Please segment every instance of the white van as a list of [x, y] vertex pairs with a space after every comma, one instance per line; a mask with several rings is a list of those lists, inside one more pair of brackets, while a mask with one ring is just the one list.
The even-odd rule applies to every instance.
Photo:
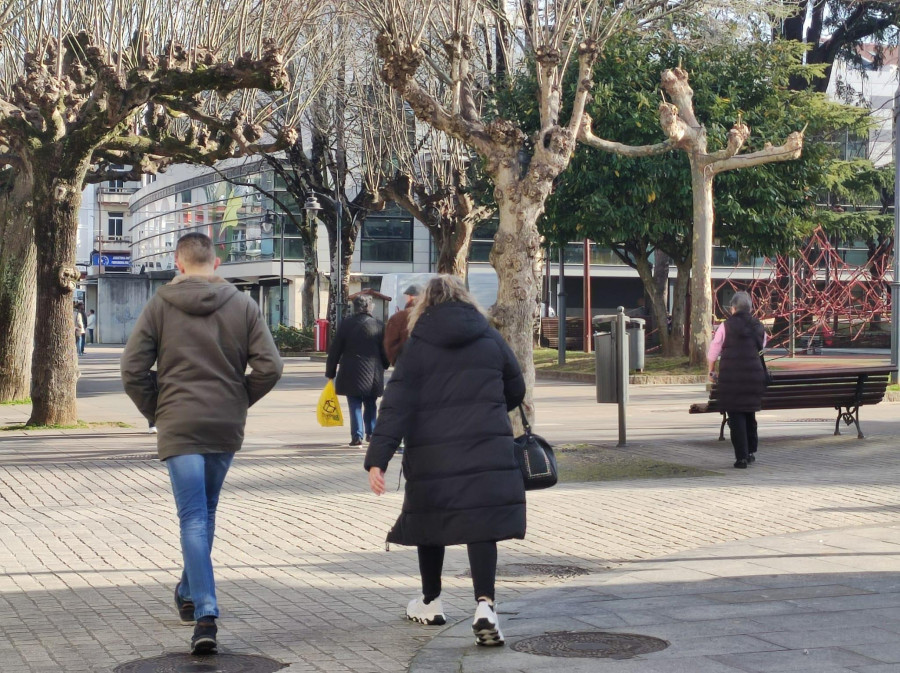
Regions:
[[431, 278], [439, 275], [434, 273], [392, 273], [382, 275], [381, 286], [379, 292], [392, 298], [388, 305], [387, 314], [388, 318], [405, 307], [405, 300], [403, 294], [404, 290], [414, 283], [424, 287]]
[[[392, 274], [383, 274], [381, 282], [380, 293], [392, 297], [388, 307], [388, 317], [404, 308], [404, 302], [403, 291], [412, 284], [418, 284], [424, 288], [428, 281], [439, 274], [433, 273], [396, 273]], [[483, 309], [489, 309], [496, 301], [498, 282], [496, 273], [490, 264], [474, 264], [469, 266], [468, 275], [468, 288]]]

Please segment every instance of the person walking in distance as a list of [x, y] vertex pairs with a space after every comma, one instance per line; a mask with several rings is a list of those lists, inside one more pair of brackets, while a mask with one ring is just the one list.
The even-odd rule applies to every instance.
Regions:
[[88, 313], [87, 318], [87, 322], [86, 326], [88, 334], [89, 342], [92, 346], [95, 342], [95, 338], [96, 316], [95, 312], [92, 308]]
[[383, 339], [383, 324], [371, 315], [373, 306], [371, 297], [360, 294], [353, 299], [354, 314], [341, 322], [329, 351], [326, 366], [326, 378], [335, 380], [335, 393], [347, 396], [350, 415], [351, 431], [350, 446], [361, 446], [364, 438], [369, 442], [375, 426], [378, 399], [384, 392], [384, 370], [388, 368], [389, 362], [385, 353]]
[[211, 556], [218, 498], [234, 455], [241, 448], [248, 408], [270, 391], [281, 376], [283, 364], [256, 302], [214, 273], [219, 264], [210, 238], [197, 232], [180, 237], [175, 250], [175, 264], [181, 274], [154, 295], [137, 320], [122, 357], [121, 372], [126, 392], [153, 427], [158, 427], [158, 454], [168, 470], [179, 520], [184, 569], [175, 588], [174, 602], [183, 623], [196, 622], [191, 643], [192, 654], [208, 654], [216, 651], [218, 609]]
[[422, 290], [419, 285], [412, 284], [404, 291], [405, 307], [391, 316], [385, 326], [384, 335], [384, 348], [391, 366], [395, 365], [404, 345], [409, 338], [409, 329], [408, 324], [410, 311], [417, 301]]
[[401, 468], [406, 478], [404, 503], [399, 517], [386, 541], [417, 547], [423, 594], [407, 603], [407, 618], [425, 624], [444, 624], [446, 619], [440, 597], [443, 560], [446, 545], [466, 544], [477, 605], [472, 624], [477, 645], [502, 645], [504, 641], [494, 605], [498, 540], [524, 538], [526, 527], [525, 484], [514, 453], [513, 431], [508, 412], [522, 403], [527, 389], [516, 357], [498, 332], [492, 328], [459, 277], [444, 275], [431, 279], [410, 315], [410, 336], [389, 382], [365, 460], [371, 490], [379, 496], [385, 492], [385, 471], [402, 439], [406, 441]]
[[719, 357], [718, 390], [718, 407], [726, 412], [736, 460], [733, 467], [743, 469], [755, 461], [758, 444], [757, 423], [755, 413], [761, 409], [761, 402], [766, 388], [766, 378], [760, 355], [766, 343], [766, 332], [761, 322], [751, 315], [752, 303], [750, 295], [745, 292], [736, 292], [730, 304], [731, 316], [719, 326], [713, 339], [708, 355], [710, 377], [716, 381], [715, 364]]
[[80, 356], [84, 354], [85, 328], [84, 318], [81, 304], [75, 304], [73, 318], [74, 322], [75, 338], [76, 354]]

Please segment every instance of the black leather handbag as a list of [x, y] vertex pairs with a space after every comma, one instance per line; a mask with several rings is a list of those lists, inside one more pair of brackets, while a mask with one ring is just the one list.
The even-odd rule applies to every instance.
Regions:
[[519, 406], [525, 434], [515, 439], [515, 453], [524, 480], [525, 490], [534, 490], [548, 488], [554, 486], [558, 480], [558, 470], [553, 448], [545, 439], [532, 432], [523, 408]]

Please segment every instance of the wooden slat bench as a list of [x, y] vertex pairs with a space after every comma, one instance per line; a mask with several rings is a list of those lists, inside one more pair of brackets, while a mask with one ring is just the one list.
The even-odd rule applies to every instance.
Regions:
[[[859, 407], [876, 404], [882, 401], [893, 370], [888, 366], [868, 366], [829, 369], [782, 371], [771, 370], [773, 381], [767, 388], [762, 400], [762, 410], [821, 408], [832, 408], [838, 411], [834, 434], [839, 436], [841, 419], [846, 425], [855, 424], [859, 438], [864, 438], [859, 423]], [[690, 414], [721, 412], [722, 418], [719, 440], [725, 440], [724, 430], [727, 419], [726, 412], [717, 406], [717, 385], [712, 383], [709, 387], [709, 401], [690, 405]]]

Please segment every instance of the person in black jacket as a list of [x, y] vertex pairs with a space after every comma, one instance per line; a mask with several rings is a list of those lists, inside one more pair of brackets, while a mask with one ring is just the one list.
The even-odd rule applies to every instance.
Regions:
[[755, 461], [758, 444], [757, 423], [754, 413], [761, 409], [761, 402], [766, 386], [766, 378], [760, 355], [766, 343], [765, 328], [759, 320], [751, 315], [752, 301], [748, 292], [737, 292], [731, 300], [731, 316], [718, 328], [708, 354], [710, 377], [715, 378], [714, 365], [720, 356], [718, 380], [718, 405], [727, 415], [736, 461], [733, 467], [743, 469]]
[[365, 295], [359, 295], [352, 300], [355, 314], [342, 321], [329, 351], [326, 367], [326, 378], [335, 380], [335, 393], [347, 396], [351, 426], [351, 446], [361, 446], [365, 432], [365, 440], [370, 441], [375, 425], [378, 399], [384, 393], [384, 371], [389, 365], [383, 344], [383, 324], [372, 316], [372, 298]]
[[406, 479], [403, 509], [386, 541], [417, 547], [422, 583], [422, 597], [411, 600], [407, 607], [407, 619], [427, 624], [445, 624], [441, 598], [441, 573], [446, 545], [467, 544], [476, 602], [473, 630], [479, 645], [502, 645], [504, 641], [494, 607], [497, 541], [525, 537], [526, 517], [524, 482], [514, 454], [513, 431], [508, 413], [522, 402], [526, 392], [524, 380], [514, 354], [498, 332], [492, 328], [461, 280], [451, 275], [432, 278], [410, 316], [410, 336], [387, 387], [374, 434], [365, 459], [371, 490], [380, 496], [385, 490], [384, 472], [402, 439], [406, 442], [401, 466]]

